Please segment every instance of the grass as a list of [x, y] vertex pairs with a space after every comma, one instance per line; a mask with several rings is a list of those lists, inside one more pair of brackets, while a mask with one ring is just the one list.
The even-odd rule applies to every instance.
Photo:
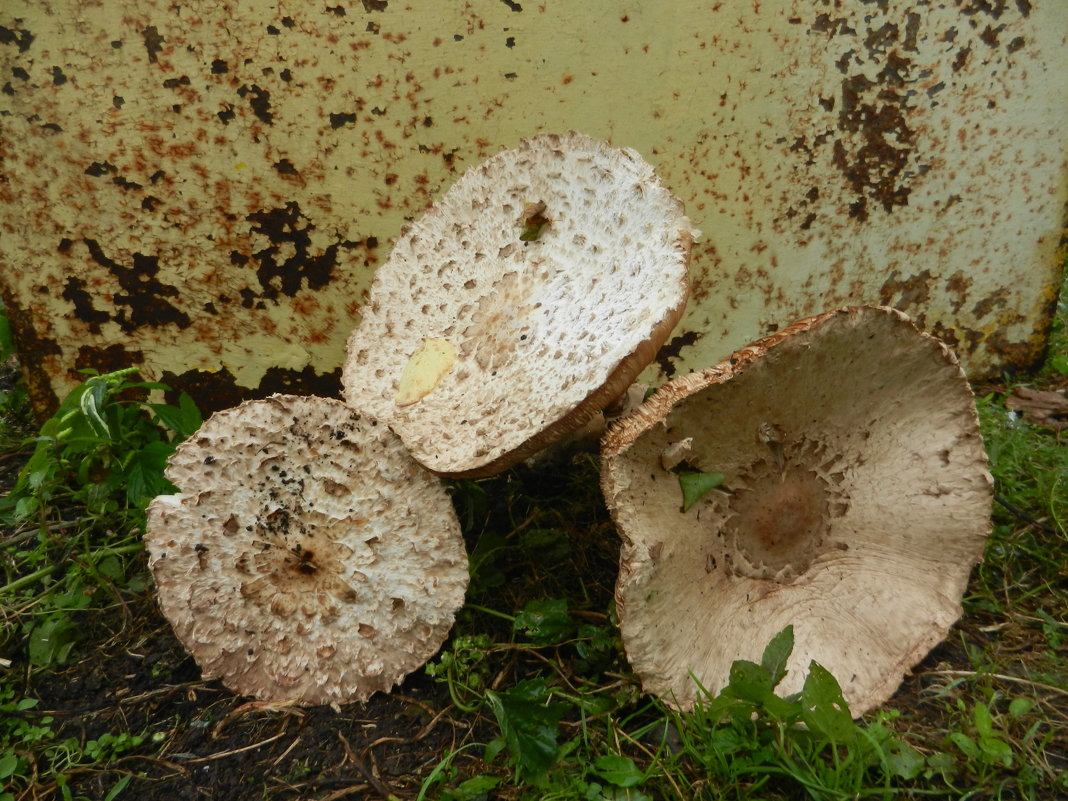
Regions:
[[[612, 608], [618, 543], [600, 496], [595, 458], [574, 455], [564, 470], [514, 470], [498, 478], [451, 484], [472, 559], [469, 596], [447, 644], [416, 680], [440, 689], [441, 704], [429, 711], [428, 728], [445, 719], [455, 734], [445, 745], [432, 749], [402, 794], [376, 778], [366, 786], [372, 795], [453, 801], [488, 799], [706, 799], [710, 801], [821, 799], [1068, 799], [1068, 474], [1066, 436], [1033, 426], [1005, 408], [1003, 391], [982, 391], [978, 405], [998, 498], [985, 560], [976, 570], [964, 601], [966, 615], [885, 708], [854, 722], [834, 676], [815, 665], [801, 693], [782, 699], [773, 692], [793, 643], [789, 628], [768, 643], [760, 663], [736, 662], [728, 687], [683, 715], [642, 694], [623, 657]], [[151, 405], [133, 375], [91, 378], [35, 437], [18, 383], [0, 389], [0, 433], [11, 491], [2, 502], [0, 655], [11, 662], [0, 678], [0, 800], [148, 797], [132, 758], [156, 759], [177, 727], [204, 726], [205, 720], [109, 720], [111, 728], [82, 737], [40, 705], [50, 678], [95, 652], [83, 635], [89, 615], [118, 619], [113, 635], [128, 650], [138, 650], [137, 605], [152, 603], [138, 536], [145, 501], [164, 487], [159, 470], [170, 448], [200, 420], [189, 404]], [[246, 798], [335, 798], [340, 790], [285, 792], [270, 787], [303, 787], [320, 772], [308, 756], [286, 762], [287, 751], [262, 764], [279, 775], [272, 785], [251, 776]], [[1068, 341], [1063, 306], [1046, 369], [1030, 380], [1064, 385]], [[417, 737], [401, 748], [420, 748]]]

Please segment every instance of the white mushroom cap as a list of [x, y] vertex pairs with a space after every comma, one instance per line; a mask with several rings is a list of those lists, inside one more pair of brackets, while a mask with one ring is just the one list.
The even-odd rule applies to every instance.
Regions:
[[[797, 642], [780, 693], [799, 691], [811, 659], [837, 676], [854, 715], [858, 715], [890, 698], [905, 674], [941, 639], [961, 614], [960, 600], [989, 530], [992, 487], [972, 394], [954, 356], [938, 340], [918, 332], [903, 314], [888, 308], [849, 308], [806, 319], [753, 344], [711, 368], [668, 382], [633, 415], [608, 431], [603, 442], [602, 487], [624, 544], [616, 593], [622, 635], [628, 658], [647, 690], [684, 709], [692, 706], [698, 694], [692, 676], [713, 693], [726, 685], [732, 660], [759, 660], [764, 645], [790, 623]], [[724, 474], [724, 482], [683, 513], [679, 476], [663, 467], [664, 451], [690, 438], [685, 462], [699, 472]]]
[[653, 357], [681, 316], [688, 296], [687, 265], [692, 239], [698, 235], [677, 201], [633, 149], [615, 149], [581, 134], [533, 137], [471, 169], [399, 237], [386, 264], [377, 271], [361, 324], [350, 338], [343, 378], [346, 400], [391, 425], [419, 462], [442, 475], [473, 476], [497, 473], [578, 428], [622, 393]]
[[145, 540], [162, 610], [207, 679], [218, 677], [232, 690], [264, 700], [314, 704], [364, 700], [375, 691], [387, 691], [435, 653], [447, 636], [468, 584], [466, 553], [455, 513], [440, 481], [415, 463], [389, 429], [330, 399], [277, 395], [214, 414], [172, 457], [166, 475], [182, 492], [157, 498], [149, 505]]

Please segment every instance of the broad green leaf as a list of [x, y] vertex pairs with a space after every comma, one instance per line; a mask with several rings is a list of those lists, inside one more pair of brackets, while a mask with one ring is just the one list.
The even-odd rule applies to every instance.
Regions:
[[926, 763], [924, 756], [913, 747], [897, 739], [892, 739], [886, 746], [884, 751], [888, 770], [894, 776], [907, 780], [916, 779], [923, 771]]
[[1005, 741], [995, 736], [980, 736], [978, 739], [978, 745], [981, 752], [991, 760], [998, 763], [1007, 768], [1012, 766], [1013, 758], [1013, 752], [1011, 746]]
[[173, 453], [175, 449], [171, 442], [155, 441], [147, 444], [137, 453], [125, 473], [127, 496], [131, 504], [142, 509], [157, 495], [173, 492], [174, 488], [170, 481], [165, 478], [164, 473], [168, 459]]
[[973, 714], [976, 730], [980, 737], [990, 737], [994, 736], [993, 721], [989, 708], [984, 702], [977, 702], [974, 707]]
[[0, 758], [0, 780], [8, 778], [13, 775], [18, 766], [19, 760], [17, 756], [10, 752], [5, 752]]
[[542, 782], [549, 767], [555, 762], [558, 752], [557, 744], [558, 722], [566, 708], [563, 704], [552, 701], [547, 681], [541, 678], [524, 680], [510, 690], [499, 692], [487, 691], [485, 697], [496, 718], [515, 766], [520, 776], [535, 784]]
[[962, 732], [951, 732], [948, 736], [951, 742], [953, 742], [964, 755], [970, 759], [977, 759], [980, 755], [980, 751], [978, 746], [974, 740]]
[[643, 773], [630, 758], [620, 755], [609, 754], [598, 757], [594, 763], [594, 772], [602, 779], [618, 787], [635, 787], [645, 779]]
[[794, 634], [792, 625], [788, 625], [771, 640], [764, 650], [761, 661], [761, 665], [770, 677], [773, 686], [777, 686], [787, 674], [786, 665], [794, 647]]
[[574, 630], [574, 625], [568, 614], [566, 599], [537, 599], [530, 602], [515, 617], [514, 630], [537, 644], [547, 644], [560, 642], [568, 638]]
[[1034, 702], [1027, 698], [1019, 697], [1012, 700], [1009, 705], [1008, 711], [1010, 716], [1014, 718], [1019, 718], [1028, 714], [1034, 707]]
[[848, 744], [857, 739], [857, 729], [837, 681], [833, 675], [813, 660], [810, 664], [801, 695], [801, 701], [803, 708], [802, 719], [811, 730], [838, 744]]
[[108, 555], [98, 561], [95, 566], [100, 573], [113, 581], [121, 581], [124, 577], [124, 568], [121, 560], [117, 557], [113, 555]]
[[693, 471], [683, 471], [678, 474], [679, 482], [683, 497], [683, 512], [688, 511], [710, 491], [723, 483], [725, 476], [719, 473], [708, 473]]
[[496, 789], [500, 782], [500, 777], [487, 775], [479, 775], [466, 780], [455, 788], [444, 792], [442, 798], [446, 801], [478, 801], [487, 797], [489, 792]]
[[723, 692], [735, 698], [762, 705], [769, 696], [773, 694], [773, 686], [770, 675], [762, 666], [747, 660], [737, 660], [732, 663], [729, 674], [729, 683]]
[[201, 415], [192, 398], [183, 392], [179, 397], [179, 402], [178, 406], [166, 404], [147, 404], [161, 423], [184, 439], [194, 433], [202, 423]]
[[78, 626], [66, 617], [54, 617], [46, 619], [31, 629], [28, 640], [28, 653], [31, 664], [43, 667], [64, 664], [77, 638]]

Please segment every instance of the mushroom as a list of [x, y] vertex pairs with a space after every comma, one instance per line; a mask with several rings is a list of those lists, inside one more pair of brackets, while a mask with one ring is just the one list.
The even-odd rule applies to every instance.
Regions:
[[158, 497], [149, 505], [145, 541], [161, 607], [181, 642], [198, 662], [206, 679], [218, 677], [233, 691], [266, 701], [317, 704], [364, 700], [375, 691], [386, 691], [433, 655], [445, 639], [463, 599], [468, 577], [466, 555], [456, 515], [440, 481], [415, 463], [387, 427], [358, 414], [339, 401], [324, 398], [275, 395], [214, 414], [173, 456], [165, 473], [181, 492]]
[[388, 260], [376, 274], [361, 322], [348, 342], [343, 382], [346, 401], [390, 425], [418, 461], [441, 475], [475, 477], [499, 472], [576, 430], [624, 392], [653, 357], [683, 313], [688, 293], [687, 264], [692, 240], [698, 234], [675, 199], [635, 151], [615, 149], [581, 134], [532, 137], [472, 168], [398, 238]]
[[[904, 315], [888, 307], [858, 307], [836, 310], [800, 321], [739, 351], [714, 367], [667, 382], [636, 412], [610, 429], [602, 442], [602, 488], [623, 542], [615, 597], [627, 656], [646, 690], [685, 710], [700, 696], [694, 678], [712, 693], [726, 685], [734, 659], [755, 660], [776, 633], [793, 623], [797, 643], [780, 693], [799, 691], [811, 659], [835, 673], [855, 716], [884, 702], [961, 614], [960, 600], [989, 533], [992, 485], [972, 394], [954, 355], [939, 341], [916, 330]], [[683, 512], [678, 469], [722, 476], [722, 483]], [[662, 459], [673, 443], [690, 440], [683, 464], [666, 470]]]

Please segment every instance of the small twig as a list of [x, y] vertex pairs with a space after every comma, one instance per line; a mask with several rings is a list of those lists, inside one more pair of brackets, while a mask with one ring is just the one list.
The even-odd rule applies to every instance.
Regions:
[[1037, 527], [1044, 532], [1061, 536], [1062, 532], [1042, 522], [1037, 520], [1019, 508], [1007, 501], [1005, 497], [999, 494], [995, 494], [994, 499], [1008, 511], [1018, 518], [1029, 524]]
[[212, 739], [219, 739], [224, 729], [236, 720], [251, 712], [283, 712], [288, 715], [304, 716], [304, 712], [291, 702], [250, 701], [239, 706], [227, 714], [213, 729], [211, 735]]
[[284, 752], [272, 762], [272, 766], [277, 767], [282, 760], [301, 742], [301, 737], [297, 736], [290, 745], [286, 748]]
[[1028, 686], [1068, 697], [1068, 690], [1054, 686], [1019, 677], [1004, 674], [957, 670], [936, 670], [927, 672], [923, 675], [939, 675], [958, 678], [972, 678], [987, 677], [999, 680]]
[[191, 764], [217, 760], [259, 748], [263, 746], [279, 739], [285, 735], [284, 731], [277, 734], [262, 741], [239, 748], [213, 754], [203, 757], [195, 757], [183, 761], [184, 764]]
[[368, 784], [361, 784], [357, 785], [352, 785], [333, 792], [318, 801], [335, 801], [358, 792], [361, 793], [368, 789]]
[[408, 738], [404, 738], [388, 736], [381, 737], [368, 744], [363, 750], [364, 754], [368, 752], [376, 746], [389, 743], [400, 744], [409, 744], [417, 742], [424, 738], [446, 715], [452, 711], [452, 706], [447, 706], [439, 712], [412, 737]]
[[386, 801], [399, 801], [398, 797], [394, 794], [392, 790], [373, 774], [366, 766], [360, 757], [356, 755], [347, 739], [340, 732], [336, 732], [344, 747], [346, 754], [357, 770]]

